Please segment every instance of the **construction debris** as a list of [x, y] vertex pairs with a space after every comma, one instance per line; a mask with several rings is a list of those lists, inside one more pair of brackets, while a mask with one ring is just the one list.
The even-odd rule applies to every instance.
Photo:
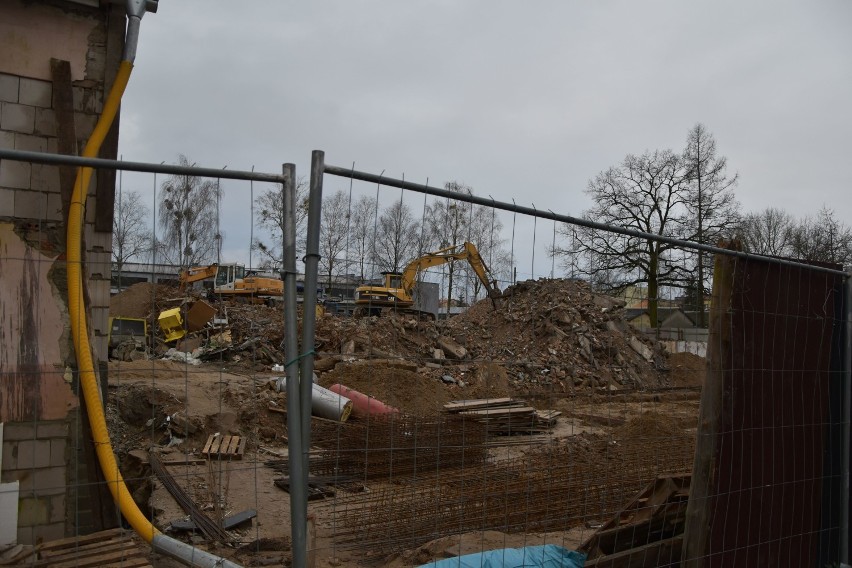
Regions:
[[193, 500], [166, 469], [157, 454], [152, 452], [149, 459], [153, 472], [179, 505], [183, 508], [198, 529], [210, 539], [223, 544], [230, 542], [231, 538], [223, 528], [203, 513]]
[[644, 488], [622, 509], [592, 535], [579, 549], [589, 556], [584, 566], [598, 568], [620, 568], [624, 567], [653, 568], [660, 566], [678, 566], [680, 561], [686, 510], [691, 475], [659, 476]]
[[[417, 547], [437, 537], [477, 530], [530, 533], [599, 526], [650, 481], [664, 474], [688, 470], [692, 463], [697, 391], [670, 393], [672, 388], [700, 389], [701, 357], [667, 356], [659, 345], [626, 324], [621, 301], [594, 292], [586, 283], [568, 280], [538, 280], [511, 285], [496, 311], [487, 300], [446, 321], [421, 321], [391, 312], [378, 317], [355, 318], [325, 315], [318, 318], [314, 384], [352, 399], [353, 416], [345, 422], [313, 417], [309, 452], [309, 497], [329, 499], [311, 504], [311, 512], [321, 511], [323, 537], [338, 551], [354, 549], [381, 565], [387, 554]], [[288, 491], [286, 394], [273, 388], [286, 363], [282, 306], [207, 301], [162, 286], [136, 285], [115, 297], [114, 305], [149, 323], [151, 358], [171, 360], [117, 362], [110, 365], [107, 416], [119, 456], [181, 442], [181, 450], [150, 460], [159, 479], [168, 467], [178, 479], [156, 484], [157, 498], [146, 501], [160, 521], [182, 515], [168, 493], [182, 488], [181, 508], [197, 509], [182, 526], [195, 526], [212, 541], [229, 538], [194, 517], [199, 513], [219, 529], [227, 511], [257, 508], [259, 538], [276, 536], [279, 501], [258, 498], [257, 479]], [[159, 312], [179, 308], [187, 334], [167, 347], [156, 323]], [[683, 416], [646, 411], [662, 401], [678, 400]], [[601, 558], [631, 550], [609, 545], [605, 536], [594, 553]], [[188, 321], [194, 305], [204, 312], [190, 332]], [[228, 475], [223, 492], [210, 467], [220, 467], [220, 482]], [[626, 514], [613, 529], [640, 518]], [[244, 467], [219, 463], [243, 457]], [[637, 537], [628, 545], [636, 548], [650, 544]], [[150, 474], [137, 472], [127, 478], [147, 479]]]
[[105, 566], [119, 566], [129, 568], [152, 568], [146, 557], [146, 553], [135, 538], [132, 531], [117, 528], [90, 534], [60, 539], [43, 543], [33, 547], [25, 547], [16, 557], [3, 560], [2, 565], [95, 568]]
[[494, 399], [463, 400], [448, 403], [444, 405], [444, 410], [449, 413], [471, 418], [485, 425], [488, 435], [501, 435], [532, 434], [545, 432], [551, 429], [561, 412], [555, 411], [539, 411], [532, 407], [526, 405], [523, 401], [510, 398]]
[[[518, 282], [506, 290], [498, 311], [485, 299], [445, 322], [418, 321], [392, 313], [379, 317], [357, 318], [326, 316], [318, 318], [316, 373], [329, 373], [351, 360], [385, 358], [413, 372], [427, 372], [440, 381], [446, 366], [475, 362], [498, 362], [506, 369], [514, 385], [530, 387], [553, 386], [566, 393], [585, 389], [610, 390], [667, 387], [664, 349], [625, 323], [622, 301], [594, 292], [586, 282], [559, 279]], [[251, 368], [276, 366], [285, 362], [282, 308], [224, 300], [215, 305], [183, 296], [174, 289], [138, 283], [113, 298], [113, 310], [128, 316], [155, 319], [160, 309], [175, 309], [185, 304], [191, 305], [179, 330], [169, 328], [168, 341], [181, 332], [200, 339], [200, 347], [192, 353], [196, 359], [225, 361]]]
[[[238, 513], [224, 517], [222, 528], [227, 531], [239, 529], [247, 525], [250, 525], [250, 521], [257, 517], [257, 511], [253, 509], [249, 509]], [[192, 519], [176, 520], [170, 522], [168, 526], [169, 530], [174, 531], [198, 531], [198, 527]]]

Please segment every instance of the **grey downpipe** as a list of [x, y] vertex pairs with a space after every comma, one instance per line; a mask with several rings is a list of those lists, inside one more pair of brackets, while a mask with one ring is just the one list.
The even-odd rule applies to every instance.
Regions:
[[181, 562], [189, 566], [193, 566], [201, 568], [242, 568], [240, 565], [172, 538], [161, 533], [154, 536], [151, 545], [154, 550], [171, 558]]
[[296, 196], [296, 172], [294, 164], [284, 164], [283, 200], [284, 220], [283, 243], [284, 265], [284, 321], [285, 327], [286, 387], [280, 380], [277, 386], [277, 391], [286, 388], [287, 399], [288, 455], [290, 479], [290, 506], [292, 566], [299, 568], [306, 566], [307, 553], [307, 467], [303, 465], [304, 455], [302, 440], [302, 410], [310, 418], [311, 401], [309, 397], [306, 406], [301, 401], [300, 394], [296, 280], [296, 229], [295, 218]]

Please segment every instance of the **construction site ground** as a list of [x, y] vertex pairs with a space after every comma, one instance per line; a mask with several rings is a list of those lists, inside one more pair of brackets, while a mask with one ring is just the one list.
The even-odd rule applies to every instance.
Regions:
[[[354, 319], [325, 316], [318, 321], [316, 365], [319, 385], [342, 384], [399, 409], [404, 431], [422, 427], [424, 445], [434, 442], [425, 434], [437, 424], [443, 440], [456, 440], [443, 406], [451, 401], [513, 397], [540, 411], [560, 412], [552, 426], [533, 434], [495, 436], [464, 425], [464, 450], [440, 463], [424, 449], [414, 470], [390, 452], [376, 452], [394, 463], [389, 472], [359, 462], [337, 470], [361, 472], [333, 489], [337, 495], [309, 501], [315, 566], [416, 566], [433, 560], [481, 550], [552, 543], [574, 550], [655, 475], [690, 471], [705, 359], [686, 353], [672, 355], [625, 324], [621, 304], [574, 281], [544, 280], [510, 287], [497, 310], [484, 301], [449, 322], [421, 322], [402, 315]], [[214, 519], [252, 509], [258, 513], [252, 522], [228, 532], [228, 544], [218, 544], [202, 534], [176, 533], [177, 537], [246, 565], [280, 565], [290, 562], [290, 495], [273, 483], [287, 470], [280, 462], [287, 454], [286, 397], [269, 386], [282, 373], [271, 366], [283, 364], [280, 308], [249, 305], [216, 306], [228, 320], [227, 329], [208, 331], [184, 349], [202, 361], [164, 358], [164, 345], [109, 363], [108, 420], [114, 447], [135, 499], [161, 529], [188, 516], [150, 469], [152, 451], [202, 512]], [[361, 448], [362, 436], [379, 438], [397, 426], [353, 416], [343, 425], [315, 418], [312, 453], [320, 467], [330, 460], [346, 461], [348, 445]], [[145, 285], [116, 298], [112, 314], [154, 319], [158, 310], [187, 302], [174, 292]], [[201, 455], [210, 434], [244, 437], [245, 449], [241, 459]], [[169, 559], [153, 558], [154, 565], [171, 566]], [[449, 514], [447, 503], [462, 503]]]

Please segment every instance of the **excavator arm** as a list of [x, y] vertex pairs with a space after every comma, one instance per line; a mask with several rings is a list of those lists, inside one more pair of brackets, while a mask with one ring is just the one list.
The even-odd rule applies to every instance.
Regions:
[[190, 267], [180, 273], [179, 277], [180, 289], [183, 290], [191, 283], [217, 276], [218, 264], [212, 264], [205, 266], [198, 266]]
[[427, 268], [458, 260], [465, 260], [469, 263], [486, 290], [489, 296], [496, 305], [495, 299], [501, 294], [496, 287], [496, 280], [490, 279], [490, 273], [476, 246], [469, 242], [465, 242], [460, 248], [457, 244], [432, 253], [427, 254], [409, 263], [403, 272], [401, 286], [405, 293], [410, 296], [414, 286], [418, 272]]

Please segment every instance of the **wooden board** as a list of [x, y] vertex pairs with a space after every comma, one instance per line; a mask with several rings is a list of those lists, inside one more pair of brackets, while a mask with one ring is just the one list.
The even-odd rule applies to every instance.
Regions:
[[133, 532], [118, 528], [78, 537], [73, 537], [47, 542], [37, 549], [37, 558], [31, 556], [20, 561], [17, 566], [68, 568], [92, 568], [106, 566], [121, 566], [125, 568], [152, 568], [147, 559], [147, 554], [133, 538]]
[[242, 459], [245, 447], [245, 438], [240, 436], [213, 434], [208, 437], [201, 454], [210, 458], [216, 457], [233, 459], [237, 460]]
[[493, 398], [491, 399], [478, 399], [454, 401], [445, 404], [444, 409], [451, 412], [464, 410], [468, 410], [482, 408], [491, 408], [511, 406], [517, 406], [522, 404], [521, 402], [511, 398]]

